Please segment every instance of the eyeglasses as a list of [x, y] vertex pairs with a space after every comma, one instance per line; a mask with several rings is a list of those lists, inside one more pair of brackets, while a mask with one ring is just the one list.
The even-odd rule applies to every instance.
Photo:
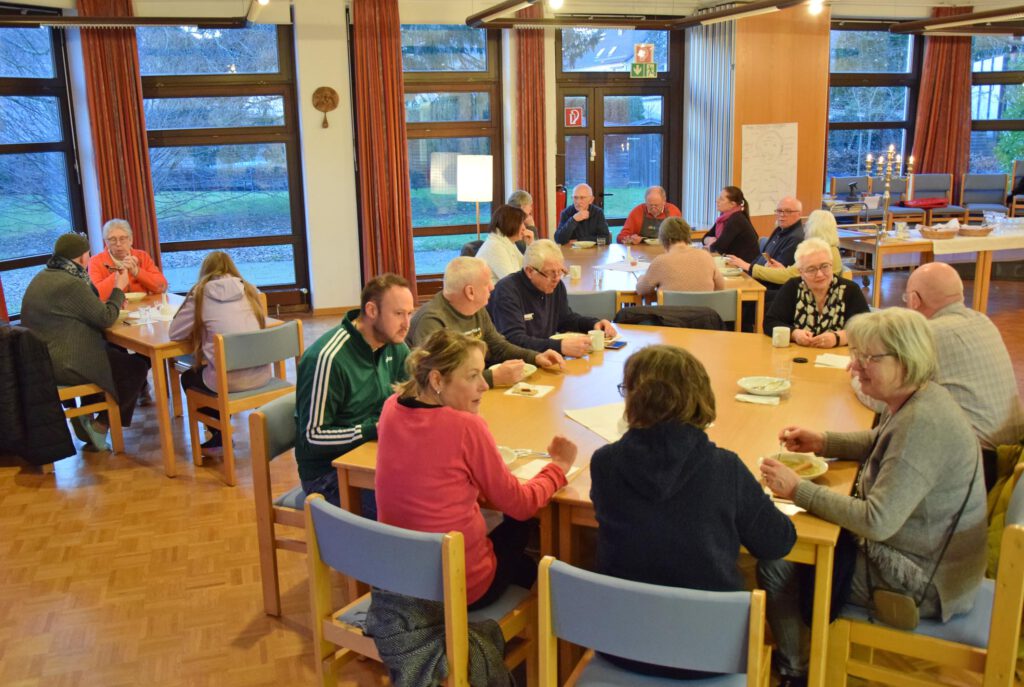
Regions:
[[775, 214], [787, 215], [790, 214], [795, 214], [800, 212], [799, 210], [789, 209], [776, 209]]
[[623, 398], [625, 397], [628, 390], [625, 384], [621, 383], [617, 385], [617, 389], [619, 393]]
[[556, 281], [561, 279], [568, 274], [567, 270], [563, 268], [550, 273], [531, 267], [532, 270], [543, 277], [551, 281]]
[[875, 354], [866, 354], [856, 349], [850, 348], [850, 358], [859, 365], [863, 366], [868, 363], [876, 363], [887, 357], [895, 357], [895, 354], [890, 352]]
[[801, 269], [801, 273], [812, 276], [816, 275], [819, 273], [832, 273], [832, 263], [824, 263], [819, 265], [811, 266]]

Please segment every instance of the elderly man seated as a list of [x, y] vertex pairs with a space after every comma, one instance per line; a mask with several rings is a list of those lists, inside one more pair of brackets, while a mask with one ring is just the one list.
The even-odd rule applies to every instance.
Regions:
[[108, 299], [114, 287], [117, 273], [124, 272], [129, 276], [126, 292], [153, 293], [163, 293], [167, 288], [167, 281], [150, 256], [141, 250], [133, 249], [133, 234], [129, 223], [122, 219], [111, 219], [103, 225], [102, 233], [106, 250], [92, 257], [88, 266], [89, 276], [99, 293], [100, 298], [104, 300]]
[[490, 269], [484, 261], [470, 257], [458, 257], [450, 261], [445, 270], [442, 290], [416, 312], [412, 319], [406, 341], [411, 348], [422, 345], [434, 331], [445, 328], [480, 338], [487, 344], [487, 362], [490, 367], [484, 371], [484, 378], [489, 386], [510, 386], [520, 381], [524, 374], [524, 361], [545, 368], [560, 367], [565, 361], [557, 351], [549, 349], [540, 352], [512, 344], [496, 329], [486, 308], [494, 287], [491, 281]]
[[562, 251], [552, 240], [542, 239], [536, 241], [527, 248], [524, 268], [499, 280], [488, 306], [495, 327], [513, 344], [537, 350], [548, 348], [556, 350], [564, 356], [581, 357], [590, 351], [590, 338], [584, 334], [556, 339], [550, 338], [559, 333], [576, 332], [584, 333], [594, 329], [604, 330], [606, 337], [615, 337], [616, 331], [609, 321], [577, 314], [569, 308], [566, 288], [561, 279], [566, 273]]
[[594, 195], [590, 186], [586, 184], [578, 184], [573, 191], [573, 203], [564, 209], [561, 214], [554, 238], [555, 242], [559, 244], [567, 244], [573, 241], [594, 241], [601, 239], [607, 242], [611, 239], [610, 231], [602, 208], [594, 203]]
[[645, 194], [645, 202], [636, 206], [628, 215], [622, 229], [618, 235], [617, 242], [624, 244], [637, 244], [646, 239], [657, 239], [659, 229], [663, 220], [669, 217], [681, 217], [681, 210], [673, 204], [668, 202], [664, 188], [656, 185], [648, 188]]

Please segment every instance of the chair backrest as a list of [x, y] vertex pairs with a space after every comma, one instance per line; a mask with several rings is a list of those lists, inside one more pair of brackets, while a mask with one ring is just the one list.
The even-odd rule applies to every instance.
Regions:
[[915, 174], [911, 176], [910, 187], [908, 194], [911, 199], [942, 198], [950, 199], [952, 190], [952, 174], [932, 173], [930, 174]]
[[724, 322], [737, 322], [740, 318], [741, 312], [739, 291], [734, 289], [719, 291], [699, 292], [659, 291], [659, 305], [680, 306], [701, 306], [711, 308], [717, 312]]
[[316, 536], [321, 559], [332, 568], [367, 584], [401, 594], [431, 601], [444, 601], [445, 593], [442, 547], [446, 538], [457, 534], [432, 534], [403, 529], [363, 518], [328, 503], [321, 498], [308, 497], [306, 502], [311, 516], [314, 532], [308, 536]]
[[581, 315], [612, 321], [616, 315], [617, 291], [600, 291], [587, 293], [568, 293], [568, 302], [570, 309]]
[[980, 203], [1004, 205], [1006, 194], [1007, 174], [964, 174], [963, 179], [961, 197], [961, 203]]
[[[891, 177], [889, 186], [891, 203], [897, 203], [907, 192], [907, 177]], [[884, 177], [872, 177], [872, 192], [876, 194], [883, 194], [885, 190], [885, 182]]]
[[1015, 160], [1013, 165], [1010, 189], [1011, 193], [1017, 184], [1024, 175], [1024, 160]]
[[483, 243], [483, 240], [478, 239], [467, 242], [463, 245], [460, 252], [460, 257], [475, 257]]
[[832, 177], [830, 180], [830, 194], [836, 198], [848, 196], [850, 192], [850, 184], [856, 183], [856, 194], [865, 194], [870, 192], [870, 184], [868, 176], [854, 176], [850, 177]]
[[654, 585], [615, 578], [577, 568], [560, 561], [546, 559], [549, 590], [551, 628], [555, 636], [582, 646], [621, 657], [669, 667], [725, 673], [744, 673], [748, 670], [749, 640], [753, 594], [749, 592], [712, 592]]
[[[261, 414], [263, 427], [264, 446], [259, 447], [263, 452], [268, 462], [294, 447], [297, 433], [295, 417], [295, 391], [271, 401], [260, 407], [257, 412]], [[255, 451], [257, 446], [252, 446]]]
[[759, 250], [763, 252], [768, 241], [769, 237], [767, 236], [760, 236], [758, 240]]
[[224, 372], [258, 366], [300, 356], [302, 352], [301, 325], [296, 319], [280, 325], [253, 331], [222, 335], [225, 360]]

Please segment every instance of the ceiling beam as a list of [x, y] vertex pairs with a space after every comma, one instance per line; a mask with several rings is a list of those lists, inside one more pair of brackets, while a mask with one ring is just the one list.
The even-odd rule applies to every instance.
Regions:
[[215, 18], [205, 17], [106, 17], [92, 16], [88, 17], [33, 14], [27, 15], [8, 15], [0, 14], [0, 27], [8, 27], [37, 28], [41, 26], [75, 28], [127, 28], [143, 26], [196, 26], [203, 29], [230, 29], [245, 28], [247, 24], [246, 17]]
[[961, 27], [968, 27], [980, 29], [991, 26], [998, 27], [999, 23], [1018, 21], [1024, 18], [1024, 6], [1014, 6], [995, 10], [967, 13], [892, 24], [889, 28], [890, 32], [899, 34], [931, 32], [955, 29]]

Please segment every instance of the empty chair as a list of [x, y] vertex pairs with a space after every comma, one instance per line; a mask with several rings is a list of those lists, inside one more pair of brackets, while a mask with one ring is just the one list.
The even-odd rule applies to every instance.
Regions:
[[912, 631], [899, 630], [871, 620], [866, 609], [850, 605], [846, 606], [830, 630], [826, 685], [846, 685], [848, 675], [886, 684], [911, 686], [930, 684], [929, 680], [908, 674], [905, 667], [896, 669], [872, 663], [873, 652], [854, 655], [850, 647], [854, 645], [886, 651], [982, 675], [982, 687], [1009, 687], [1013, 686], [1024, 596], [1024, 480], [1017, 481], [1007, 510], [996, 580], [983, 580], [970, 612], [956, 616], [946, 623], [925, 619]]
[[460, 256], [465, 257], [475, 257], [483, 243], [483, 240], [478, 239], [467, 242], [463, 245], [460, 252]]
[[1024, 211], [1024, 195], [1021, 191], [1021, 180], [1024, 179], [1024, 160], [1015, 160], [1013, 166], [1012, 175], [1009, 192], [1011, 196], [1009, 200], [1010, 206], [1010, 215], [1014, 217], [1021, 216], [1021, 211]]
[[1008, 208], [1005, 203], [1006, 195], [1007, 174], [964, 174], [961, 188], [960, 203], [967, 211], [968, 219], [981, 219], [985, 212], [991, 212], [1008, 213]]
[[734, 331], [741, 331], [742, 318], [741, 293], [736, 288], [722, 291], [705, 292], [658, 291], [658, 305], [677, 306], [699, 306], [708, 307], [716, 311], [724, 322], [734, 322]]
[[570, 309], [578, 314], [612, 321], [620, 307], [617, 291], [600, 291], [598, 292], [586, 292], [568, 293], [568, 303]]
[[527, 660], [527, 683], [533, 685], [536, 680], [535, 652], [532, 641], [525, 639], [536, 634], [536, 600], [529, 591], [513, 585], [492, 606], [467, 614], [463, 535], [459, 532], [436, 534], [413, 531], [365, 519], [329, 504], [318, 494], [312, 494], [305, 501], [310, 593], [313, 618], [314, 657], [320, 684], [335, 686], [337, 669], [359, 656], [381, 660], [374, 639], [364, 633], [361, 620], [369, 606], [371, 594], [364, 594], [338, 610], [332, 605], [329, 569], [333, 569], [376, 588], [425, 600], [443, 603], [445, 618], [445, 647], [449, 668], [448, 685], [468, 686], [468, 622], [489, 619], [498, 622], [505, 639], [524, 638], [506, 646], [505, 664], [511, 667]]
[[539, 577], [539, 644], [541, 684], [558, 685], [557, 638], [589, 649], [565, 685], [623, 686], [634, 685], [679, 685], [687, 682], [645, 676], [627, 671], [594, 652], [673, 668], [724, 674], [698, 682], [706, 686], [769, 685], [770, 648], [764, 645], [765, 597], [762, 589], [751, 592], [713, 592], [661, 586], [625, 580], [582, 570], [548, 556], [542, 560]]
[[962, 222], [966, 221], [966, 209], [961, 206], [952, 204], [952, 174], [911, 174], [907, 195], [910, 200], [920, 200], [940, 198], [945, 200], [945, 205], [940, 207], [925, 208], [926, 219], [925, 223], [930, 225], [938, 221], [956, 218]]
[[[907, 198], [907, 190], [908, 182], [906, 177], [892, 177], [889, 186], [890, 197], [889, 212], [885, 213], [883, 199], [878, 208], [868, 209], [865, 214], [868, 221], [883, 225], [886, 230], [890, 229], [894, 221], [904, 221], [910, 223], [923, 223], [926, 219], [926, 213], [923, 209], [900, 206], [900, 203]], [[873, 193], [881, 195], [885, 193], [885, 181], [883, 177], [872, 177], [872, 184]]]
[[[288, 358], [295, 358], [297, 363], [303, 349], [301, 321], [295, 320], [269, 328], [233, 334], [215, 336], [215, 363], [219, 393], [212, 395], [194, 387], [186, 392], [193, 460], [196, 465], [202, 465], [201, 443], [199, 437], [198, 422], [221, 431], [223, 439], [224, 482], [233, 486], [236, 482], [231, 432], [231, 414], [252, 409], [294, 390], [294, 385], [286, 380], [284, 361]], [[237, 392], [228, 392], [227, 372], [263, 365], [276, 362], [276, 375], [261, 387]], [[216, 409], [219, 414], [218, 419], [200, 410], [207, 407]]]
[[300, 484], [273, 498], [270, 462], [294, 448], [296, 433], [295, 410], [295, 393], [293, 392], [270, 401], [250, 414], [249, 421], [255, 508], [260, 560], [260, 569], [265, 611], [268, 615], [279, 616], [281, 612], [277, 549], [284, 549], [301, 553], [306, 553], [306, 540], [278, 534], [278, 527], [305, 529], [305, 520], [303, 512], [305, 495]]

